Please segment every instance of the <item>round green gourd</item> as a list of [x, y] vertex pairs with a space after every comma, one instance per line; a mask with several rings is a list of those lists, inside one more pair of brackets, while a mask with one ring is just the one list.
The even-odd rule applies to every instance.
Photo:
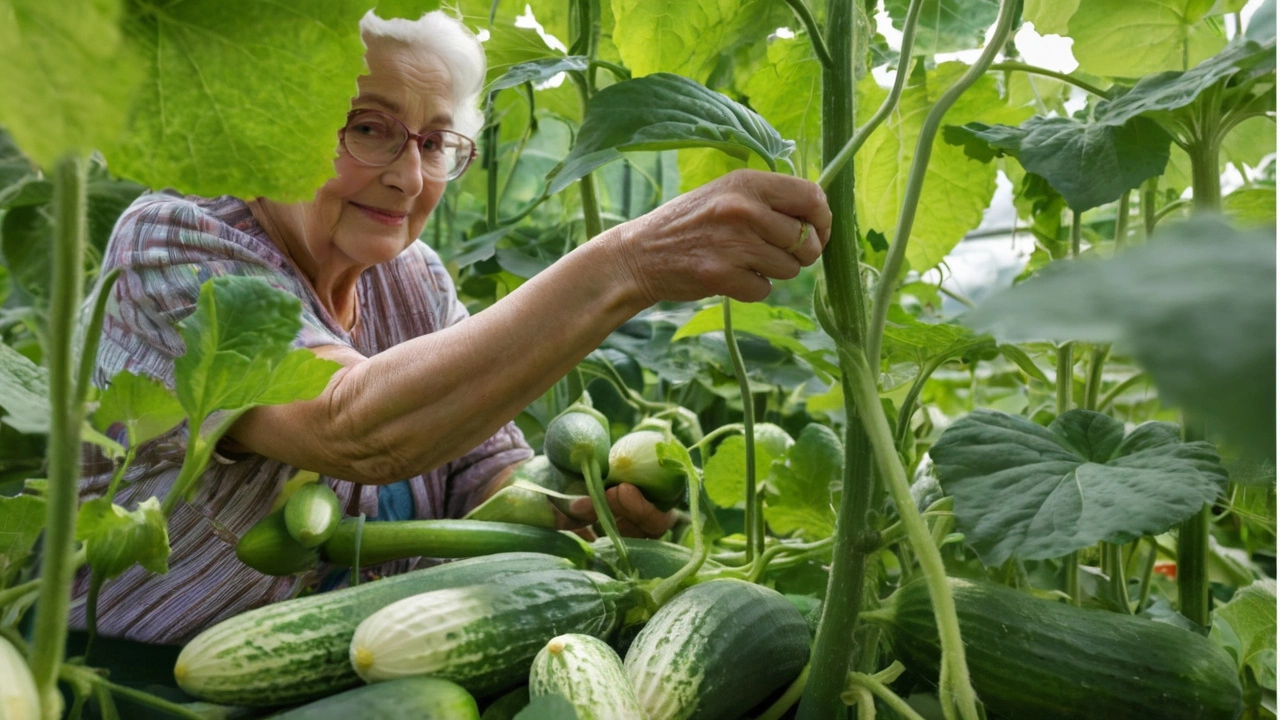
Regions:
[[304, 547], [313, 548], [323, 543], [337, 531], [342, 515], [338, 498], [332, 489], [322, 481], [302, 486], [291, 495], [285, 505], [285, 523], [289, 534]]
[[575, 410], [561, 414], [551, 421], [545, 433], [544, 454], [562, 471], [580, 474], [583, 463], [594, 458], [600, 468], [602, 476], [607, 476], [610, 444], [609, 432], [597, 418], [584, 412]]
[[605, 642], [589, 635], [569, 633], [552, 638], [535, 657], [529, 673], [529, 690], [531, 698], [553, 694], [565, 698], [574, 708], [579, 720], [647, 720], [616, 652]]
[[287, 576], [312, 568], [319, 562], [319, 553], [314, 549], [303, 546], [289, 533], [285, 519], [285, 508], [270, 513], [250, 528], [240, 539], [235, 548], [236, 556], [246, 565], [266, 575]]
[[424, 676], [418, 676], [355, 688], [273, 716], [271, 720], [397, 720], [407, 717], [416, 720], [478, 720], [480, 716], [475, 699], [460, 686], [447, 680]]

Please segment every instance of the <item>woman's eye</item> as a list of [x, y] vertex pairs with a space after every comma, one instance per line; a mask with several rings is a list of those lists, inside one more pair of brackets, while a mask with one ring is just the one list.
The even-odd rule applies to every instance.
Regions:
[[363, 122], [354, 125], [352, 129], [359, 134], [368, 137], [384, 137], [386, 134], [386, 128], [383, 124], [368, 122]]
[[443, 146], [439, 139], [431, 137], [423, 139], [422, 147], [423, 151], [435, 153], [440, 152]]

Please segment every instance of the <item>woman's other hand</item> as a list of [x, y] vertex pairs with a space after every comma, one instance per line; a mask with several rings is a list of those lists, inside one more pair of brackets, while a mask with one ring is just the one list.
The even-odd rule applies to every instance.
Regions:
[[799, 178], [751, 170], [738, 170], [674, 199], [646, 215], [614, 228], [611, 240], [619, 266], [630, 275], [648, 302], [694, 300], [722, 294], [744, 302], [760, 301], [771, 292], [770, 278], [790, 279], [817, 260], [830, 237], [831, 214], [824, 191], [814, 183]]
[[[618, 525], [619, 532], [625, 537], [658, 538], [672, 527], [676, 519], [676, 511], [663, 511], [648, 501], [635, 485], [624, 483], [607, 489], [606, 499]], [[598, 520], [589, 498], [582, 498], [569, 505], [567, 514], [557, 513], [560, 529], [574, 530], [588, 539], [594, 539], [589, 526]]]

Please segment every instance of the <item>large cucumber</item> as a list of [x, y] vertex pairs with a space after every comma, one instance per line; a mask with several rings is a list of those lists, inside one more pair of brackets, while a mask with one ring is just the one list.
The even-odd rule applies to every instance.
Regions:
[[351, 663], [364, 680], [374, 682], [423, 673], [452, 680], [480, 697], [505, 691], [525, 681], [534, 657], [549, 639], [567, 631], [605, 638], [613, 634], [630, 608], [643, 599], [639, 592], [628, 584], [591, 571], [551, 570], [504, 578], [493, 582], [425, 593], [393, 603], [359, 624], [350, 646]]
[[[688, 563], [692, 556], [692, 550], [685, 546], [654, 539], [636, 538], [624, 538], [623, 540], [634, 568], [641, 579], [665, 578], [675, 574]], [[615, 572], [618, 561], [617, 549], [607, 537], [592, 542], [591, 546], [595, 552], [592, 568], [602, 572]], [[723, 565], [708, 558], [704, 563], [700, 572], [712, 572], [723, 569]], [[691, 584], [695, 578], [690, 578]]]
[[321, 547], [325, 560], [336, 564], [350, 566], [356, 562], [357, 535], [360, 540], [359, 563], [363, 566], [412, 557], [457, 558], [508, 552], [531, 551], [568, 558], [581, 567], [587, 565], [591, 552], [590, 547], [575, 535], [521, 524], [452, 519], [366, 522], [362, 525], [356, 520], [348, 519], [341, 522], [336, 533]]
[[701, 583], [681, 592], [654, 614], [628, 649], [623, 665], [650, 720], [736, 720], [781, 687], [792, 682], [799, 675], [809, 658], [809, 633], [800, 612], [777, 591], [743, 581], [724, 579]]
[[535, 553], [510, 553], [458, 561], [309, 597], [280, 602], [240, 614], [206, 629], [182, 648], [173, 672], [181, 689], [198, 698], [227, 705], [266, 706], [305, 702], [359, 684], [359, 679], [348, 660], [351, 638], [360, 622], [378, 610], [397, 601], [424, 592], [484, 582], [517, 573], [572, 568], [569, 560]]
[[579, 720], [647, 720], [616, 652], [605, 642], [592, 636], [572, 633], [553, 637], [536, 656], [529, 673], [529, 690], [532, 697], [553, 694], [562, 696], [572, 704]]
[[[949, 578], [973, 686], [986, 707], [1003, 717], [1043, 720], [1075, 720], [1084, 716], [1114, 720], [1234, 720], [1242, 712], [1242, 693], [1235, 665], [1222, 649], [1204, 637], [1175, 626], [1125, 614], [1077, 607], [1043, 599], [1001, 585]], [[886, 627], [896, 657], [912, 670], [936, 679], [941, 652], [928, 587], [920, 580], [901, 588], [884, 608], [862, 614], [864, 619]]]
[[271, 720], [399, 720], [406, 718], [417, 720], [479, 720], [478, 707], [473, 697], [457, 684], [438, 678], [418, 676], [405, 678], [373, 686], [361, 686], [273, 716]]

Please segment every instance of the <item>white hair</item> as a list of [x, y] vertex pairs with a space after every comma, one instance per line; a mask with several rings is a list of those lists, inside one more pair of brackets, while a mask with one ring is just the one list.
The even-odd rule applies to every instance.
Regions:
[[479, 39], [458, 20], [439, 10], [426, 13], [416, 21], [402, 18], [384, 19], [369, 10], [360, 21], [360, 28], [366, 47], [370, 46], [372, 40], [381, 39], [395, 40], [436, 56], [450, 73], [453, 93], [453, 127], [457, 132], [474, 137], [484, 126], [484, 114], [478, 107], [486, 76], [486, 59]]

